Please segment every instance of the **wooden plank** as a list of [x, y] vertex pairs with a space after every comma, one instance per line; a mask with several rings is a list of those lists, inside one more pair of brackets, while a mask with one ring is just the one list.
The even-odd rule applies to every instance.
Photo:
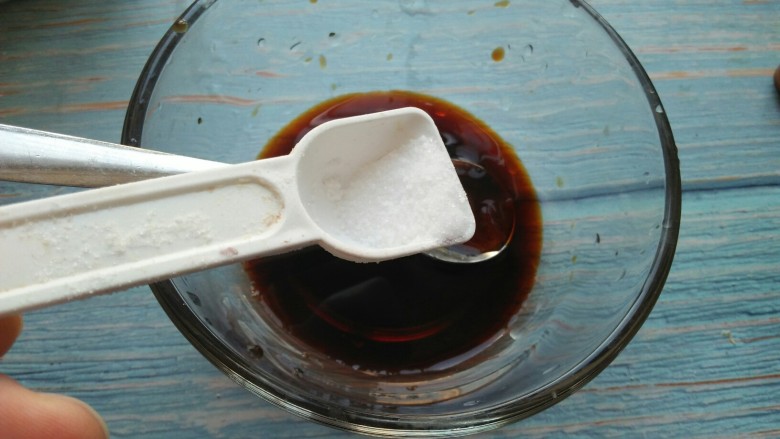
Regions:
[[621, 34], [638, 57], [656, 85], [671, 123], [680, 153], [681, 169], [686, 189], [774, 184], [780, 183], [780, 158], [775, 149], [780, 128], [780, 102], [773, 97], [771, 74], [780, 62], [780, 3], [772, 1], [748, 1], [632, 2], [617, 0], [592, 2]]
[[[614, 25], [638, 56], [659, 90], [678, 142], [685, 188], [683, 227], [677, 257], [664, 293], [638, 336], [607, 370], [575, 395], [540, 415], [481, 437], [625, 437], [703, 437], [780, 437], [780, 275], [777, 268], [780, 251], [780, 188], [780, 100], [771, 85], [771, 72], [780, 61], [780, 2], [769, 0], [706, 0], [674, 1], [592, 0], [592, 4]], [[87, 401], [105, 416], [115, 437], [167, 438], [236, 437], [345, 437], [349, 435], [301, 420], [255, 398], [228, 380], [195, 351], [169, 322], [146, 287], [27, 315], [26, 329], [19, 342], [0, 364], [0, 370], [37, 389], [71, 394]], [[143, 64], [162, 33], [187, 4], [187, 0], [68, 0], [15, 0], [0, 4], [0, 122], [117, 142], [125, 106]], [[61, 189], [0, 183], [0, 204], [57, 193]]]

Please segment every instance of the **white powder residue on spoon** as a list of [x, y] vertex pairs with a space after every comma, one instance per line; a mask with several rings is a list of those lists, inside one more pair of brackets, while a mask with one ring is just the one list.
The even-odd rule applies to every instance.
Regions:
[[328, 198], [335, 204], [338, 234], [344, 239], [375, 248], [391, 248], [411, 243], [437, 243], [444, 246], [462, 242], [470, 238], [473, 231], [473, 219], [467, 198], [444, 146], [436, 139], [425, 136], [420, 136], [393, 150], [379, 159], [362, 167], [355, 173], [342, 179], [329, 179], [323, 182]]

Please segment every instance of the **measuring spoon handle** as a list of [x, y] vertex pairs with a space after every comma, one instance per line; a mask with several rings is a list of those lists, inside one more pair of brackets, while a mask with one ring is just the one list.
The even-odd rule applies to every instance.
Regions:
[[299, 201], [294, 174], [295, 161], [291, 155], [237, 165], [224, 165], [214, 169], [109, 187], [0, 207], [0, 315], [18, 312], [152, 282], [194, 271], [238, 261], [251, 257], [291, 250], [315, 243], [321, 237]]

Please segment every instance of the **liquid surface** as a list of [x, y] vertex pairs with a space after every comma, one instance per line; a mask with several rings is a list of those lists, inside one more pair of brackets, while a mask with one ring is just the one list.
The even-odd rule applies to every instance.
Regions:
[[410, 106], [421, 108], [432, 116], [455, 165], [477, 221], [477, 230], [473, 239], [454, 250], [467, 254], [500, 248], [507, 239], [512, 239], [506, 250], [490, 261], [469, 265], [446, 263], [423, 254], [377, 264], [357, 264], [341, 260], [318, 248], [247, 262], [244, 267], [251, 278], [255, 297], [271, 310], [285, 330], [313, 349], [359, 370], [382, 371], [390, 374], [408, 371], [445, 368], [476, 352], [505, 329], [511, 317], [518, 311], [533, 285], [541, 247], [541, 214], [530, 180], [512, 150], [489, 127], [458, 107], [433, 97], [408, 92], [395, 91], [345, 95], [322, 103], [298, 117], [273, 138], [259, 156], [265, 158], [286, 154], [313, 127], [333, 119]]

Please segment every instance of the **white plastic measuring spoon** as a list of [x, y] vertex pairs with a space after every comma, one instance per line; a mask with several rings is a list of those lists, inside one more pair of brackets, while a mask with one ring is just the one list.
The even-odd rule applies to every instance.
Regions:
[[[0, 124], [0, 180], [66, 186], [99, 187], [125, 183], [224, 166], [223, 163], [104, 142]], [[464, 264], [482, 263], [500, 256], [512, 241], [515, 227], [513, 215], [511, 225], [503, 230], [504, 241], [494, 241], [492, 246], [476, 248], [466, 244], [436, 248], [422, 253], [441, 262]], [[453, 163], [459, 175], [486, 172], [481, 165], [462, 158], [453, 158]]]
[[406, 108], [331, 121], [314, 129], [299, 142], [290, 155], [104, 188], [0, 207], [0, 315], [32, 309], [151, 282], [210, 267], [317, 244], [341, 258], [359, 262], [372, 262], [400, 257], [468, 240], [475, 231], [474, 219], [466, 195], [431, 117], [419, 109]]

